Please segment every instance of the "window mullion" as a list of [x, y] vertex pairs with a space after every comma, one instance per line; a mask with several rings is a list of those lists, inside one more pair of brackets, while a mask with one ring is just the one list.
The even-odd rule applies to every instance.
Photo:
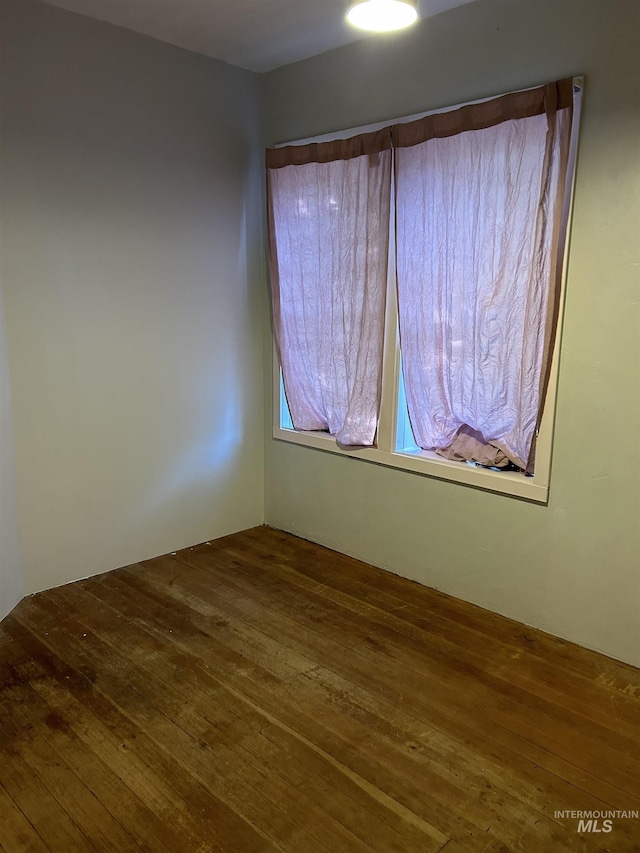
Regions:
[[387, 289], [382, 374], [381, 401], [377, 435], [377, 445], [379, 449], [388, 452], [393, 452], [396, 446], [398, 389], [400, 358], [398, 327], [398, 313], [396, 275], [395, 203], [394, 169], [392, 165], [391, 203], [389, 227], [389, 255], [387, 277]]

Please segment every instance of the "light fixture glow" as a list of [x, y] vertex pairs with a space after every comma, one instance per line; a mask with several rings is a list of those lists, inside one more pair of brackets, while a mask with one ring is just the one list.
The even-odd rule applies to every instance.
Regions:
[[415, 22], [418, 17], [415, 0], [360, 0], [349, 7], [347, 14], [347, 20], [353, 25], [361, 29], [374, 32], [387, 32], [404, 28]]

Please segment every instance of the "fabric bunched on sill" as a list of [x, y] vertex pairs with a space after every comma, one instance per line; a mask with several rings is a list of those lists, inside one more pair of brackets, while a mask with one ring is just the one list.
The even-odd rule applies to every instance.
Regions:
[[497, 446], [484, 440], [483, 435], [466, 424], [461, 426], [453, 440], [447, 447], [434, 449], [436, 453], [444, 458], [454, 461], [475, 463], [483, 467], [512, 470], [517, 468], [503, 451]]

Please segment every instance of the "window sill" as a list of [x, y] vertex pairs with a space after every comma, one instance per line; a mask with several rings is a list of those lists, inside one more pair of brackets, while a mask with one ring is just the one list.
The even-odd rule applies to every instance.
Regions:
[[394, 451], [390, 452], [375, 448], [355, 448], [351, 449], [339, 447], [334, 438], [322, 432], [302, 432], [274, 426], [273, 438], [279, 440], [377, 464], [395, 468], [488, 491], [499, 493], [538, 503], [546, 504], [548, 499], [548, 481], [542, 483], [539, 477], [526, 477], [516, 472], [499, 472], [447, 460], [430, 451], [408, 452]]

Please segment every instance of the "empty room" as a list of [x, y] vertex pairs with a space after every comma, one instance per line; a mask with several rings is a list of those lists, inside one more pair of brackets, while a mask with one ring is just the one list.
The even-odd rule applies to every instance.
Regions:
[[633, 853], [640, 845], [640, 2], [626, 0], [0, 0], [0, 853]]

